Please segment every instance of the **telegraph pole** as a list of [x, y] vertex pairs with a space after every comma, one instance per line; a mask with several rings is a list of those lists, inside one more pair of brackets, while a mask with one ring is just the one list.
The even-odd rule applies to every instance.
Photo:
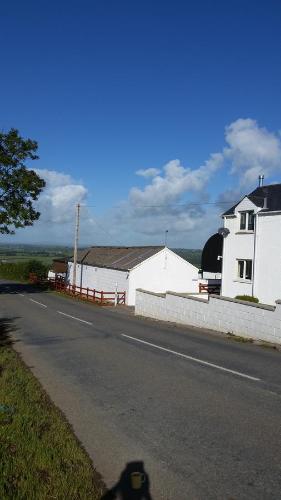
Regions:
[[74, 248], [73, 267], [73, 273], [72, 286], [75, 286], [76, 288], [76, 276], [77, 258], [77, 254], [79, 235], [80, 215], [80, 205], [81, 204], [77, 203], [76, 208], [76, 216], [75, 233]]

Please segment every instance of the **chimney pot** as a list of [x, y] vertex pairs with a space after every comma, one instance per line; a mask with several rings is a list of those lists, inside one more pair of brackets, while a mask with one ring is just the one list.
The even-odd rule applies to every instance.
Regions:
[[263, 173], [262, 175], [259, 175], [259, 187], [262, 187], [263, 185], [264, 177]]

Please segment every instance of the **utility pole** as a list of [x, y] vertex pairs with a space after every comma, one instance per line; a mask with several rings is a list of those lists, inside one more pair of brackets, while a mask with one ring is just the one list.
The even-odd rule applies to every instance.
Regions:
[[72, 286], [76, 287], [76, 276], [77, 258], [77, 254], [79, 235], [80, 215], [80, 205], [81, 204], [77, 203], [76, 208], [76, 216], [75, 233], [74, 248], [73, 267], [73, 273]]

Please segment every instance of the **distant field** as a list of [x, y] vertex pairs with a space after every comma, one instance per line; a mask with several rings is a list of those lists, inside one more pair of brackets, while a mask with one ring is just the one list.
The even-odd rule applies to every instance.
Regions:
[[29, 254], [21, 255], [17, 255], [13, 256], [0, 254], [0, 262], [10, 262], [15, 263], [27, 261], [32, 260], [36, 260], [40, 261], [46, 265], [51, 265], [52, 262], [54, 257], [56, 257], [56, 256], [36, 255]]
[[72, 249], [68, 247], [49, 246], [29, 245], [23, 245], [12, 244], [8, 245], [0, 245], [0, 262], [16, 263], [23, 262], [30, 260], [35, 260], [39, 261], [48, 266], [51, 265], [54, 258], [62, 258], [69, 255], [70, 257], [72, 254]]

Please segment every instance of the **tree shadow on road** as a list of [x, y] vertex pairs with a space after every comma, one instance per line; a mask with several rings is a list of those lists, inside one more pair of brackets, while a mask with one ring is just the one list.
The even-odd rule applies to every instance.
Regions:
[[152, 500], [150, 492], [150, 484], [149, 477], [147, 473], [144, 468], [144, 464], [141, 460], [127, 463], [125, 468], [122, 472], [119, 479], [118, 483], [114, 487], [108, 491], [102, 496], [101, 500]]
[[5, 282], [7, 283], [0, 283], [0, 294], [13, 294], [24, 293], [22, 294], [31, 293], [36, 293], [46, 291], [47, 288], [42, 287], [27, 283], [9, 282]]

